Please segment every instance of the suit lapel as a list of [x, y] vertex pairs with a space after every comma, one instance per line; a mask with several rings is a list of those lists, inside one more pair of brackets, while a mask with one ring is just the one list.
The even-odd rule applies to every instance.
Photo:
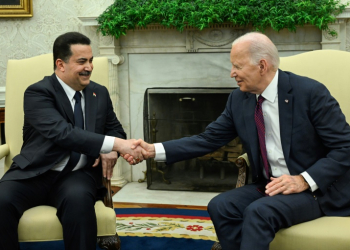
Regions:
[[254, 94], [246, 93], [247, 97], [243, 102], [243, 107], [245, 107], [244, 118], [245, 126], [247, 129], [247, 134], [249, 139], [249, 143], [251, 150], [251, 154], [253, 158], [254, 166], [259, 166], [259, 157], [260, 153], [259, 152], [257, 131], [254, 118], [256, 102], [256, 95]]
[[293, 118], [292, 112], [293, 110], [293, 95], [289, 93], [292, 89], [290, 84], [288, 75], [283, 72], [284, 71], [279, 70], [278, 89], [278, 96], [279, 112], [280, 128], [280, 132], [282, 147], [285, 159], [288, 167], [289, 157], [291, 145], [292, 130]]
[[57, 103], [60, 104], [70, 123], [74, 124], [74, 116], [72, 108], [70, 101], [67, 96], [65, 92], [60, 83], [59, 83], [55, 74], [54, 73], [51, 77], [54, 89], [55, 89], [58, 101]]
[[95, 130], [96, 113], [97, 107], [97, 100], [98, 96], [95, 94], [94, 89], [91, 85], [92, 85], [91, 81], [90, 84], [84, 89], [85, 107], [85, 120], [86, 130], [94, 132]]

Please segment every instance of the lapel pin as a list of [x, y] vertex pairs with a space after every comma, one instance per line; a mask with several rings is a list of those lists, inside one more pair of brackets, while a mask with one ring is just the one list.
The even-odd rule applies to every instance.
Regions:
[[288, 103], [290, 101], [287, 99], [285, 99], [285, 102]]
[[94, 93], [93, 91], [93, 96], [96, 97], [95, 91]]

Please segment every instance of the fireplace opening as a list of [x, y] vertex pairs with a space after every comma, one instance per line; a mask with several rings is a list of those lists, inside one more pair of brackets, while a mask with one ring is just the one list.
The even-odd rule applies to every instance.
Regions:
[[[161, 142], [199, 134], [205, 130], [206, 126], [217, 118], [223, 112], [229, 95], [235, 88], [150, 88], [145, 91], [144, 106], [144, 132], [145, 140], [150, 143]], [[146, 176], [148, 189], [157, 190], [202, 191], [211, 192], [220, 192], [229, 190], [235, 187], [237, 179], [238, 170], [234, 163], [238, 156], [244, 152], [238, 137], [225, 146], [212, 153], [193, 159], [179, 162], [168, 165], [162, 162], [156, 162], [152, 159], [146, 160], [147, 167]]]

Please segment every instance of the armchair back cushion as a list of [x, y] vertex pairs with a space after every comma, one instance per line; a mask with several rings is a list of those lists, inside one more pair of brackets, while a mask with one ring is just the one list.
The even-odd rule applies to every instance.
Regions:
[[287, 57], [281, 57], [280, 68], [285, 71], [289, 71], [299, 75], [306, 76], [322, 83], [328, 88], [331, 94], [339, 103], [342, 110], [346, 117], [348, 124], [350, 121], [350, 67], [350, 54], [349, 52], [334, 50], [318, 50]]
[[[350, 118], [350, 52], [331, 50], [319, 50], [304, 53], [293, 56], [281, 58], [281, 63], [280, 68], [285, 71], [290, 71], [294, 73], [312, 78], [324, 84], [329, 90], [332, 96], [336, 98], [340, 105], [340, 107], [345, 115], [349, 124]], [[325, 250], [332, 249], [343, 250], [350, 249], [350, 241], [348, 233], [350, 229], [350, 217], [331, 217], [325, 216], [312, 221], [299, 224], [279, 231], [270, 245], [270, 250], [293, 250], [297, 249], [320, 250]]]

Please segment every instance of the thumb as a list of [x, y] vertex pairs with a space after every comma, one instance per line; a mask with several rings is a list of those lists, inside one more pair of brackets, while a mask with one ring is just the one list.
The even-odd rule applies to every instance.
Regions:
[[149, 158], [150, 156], [149, 152], [147, 151], [143, 148], [142, 147], [141, 152], [142, 153], [144, 160], [145, 158], [145, 160]]
[[137, 146], [142, 145], [140, 144], [144, 141], [141, 139], [137, 139], [139, 140], [135, 140], [132, 144], [131, 149], [135, 149]]
[[92, 166], [92, 167], [96, 167], [99, 163], [100, 162], [100, 158], [101, 157], [97, 158]]

